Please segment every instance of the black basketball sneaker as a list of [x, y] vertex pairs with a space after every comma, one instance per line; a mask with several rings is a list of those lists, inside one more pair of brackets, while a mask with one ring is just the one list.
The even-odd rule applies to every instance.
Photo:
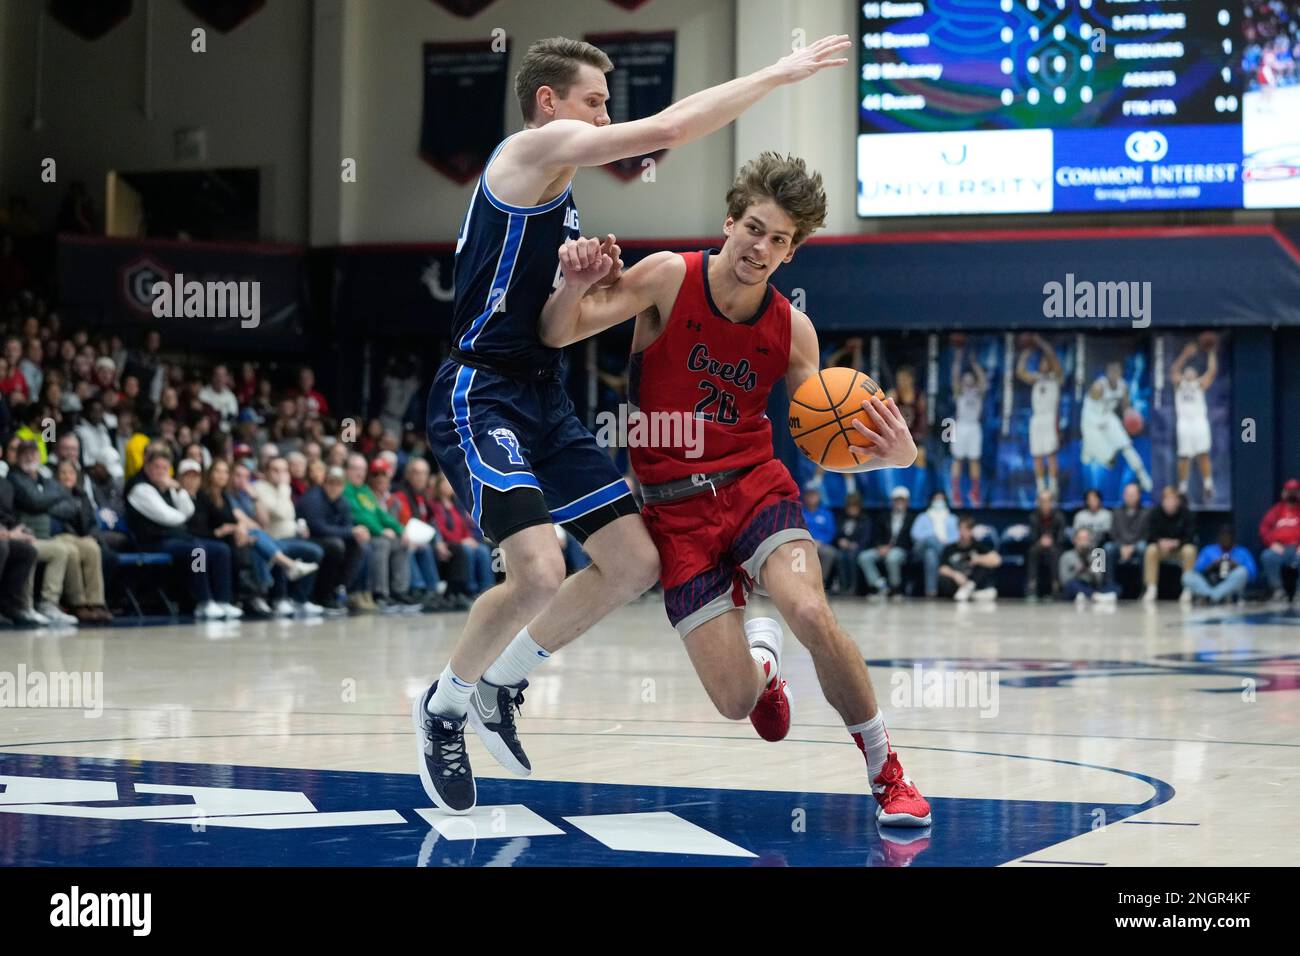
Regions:
[[531, 775], [531, 764], [518, 739], [514, 712], [522, 707], [524, 701], [523, 690], [529, 685], [526, 680], [515, 686], [499, 686], [480, 680], [475, 686], [467, 712], [469, 724], [495, 759], [505, 768], [516, 775], [525, 777]]
[[476, 805], [476, 788], [465, 746], [464, 731], [466, 720], [432, 715], [427, 712], [427, 703], [438, 687], [436, 682], [415, 702], [412, 717], [417, 739], [420, 777], [426, 794], [440, 809], [453, 814], [467, 814]]

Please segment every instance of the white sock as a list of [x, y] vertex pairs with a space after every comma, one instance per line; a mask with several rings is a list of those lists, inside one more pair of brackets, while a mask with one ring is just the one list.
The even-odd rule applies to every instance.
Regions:
[[550, 657], [550, 653], [538, 645], [532, 638], [526, 625], [483, 675], [483, 681], [498, 686], [515, 686], [521, 683], [532, 670]]
[[[779, 624], [769, 618], [755, 618], [746, 621], [744, 627], [751, 655], [763, 671], [767, 686], [779, 676], [780, 665], [776, 650], [780, 647], [781, 633], [768, 634], [773, 625], [779, 629]], [[756, 645], [755, 640], [763, 642]]]
[[426, 706], [426, 710], [432, 715], [460, 719], [466, 715], [468, 702], [474, 687], [474, 683], [467, 683], [455, 675], [449, 662], [438, 679], [438, 687]]
[[876, 716], [870, 720], [847, 728], [864, 754], [868, 767], [868, 780], [873, 781], [882, 770], [889, 752], [889, 744], [882, 713], [878, 710]]

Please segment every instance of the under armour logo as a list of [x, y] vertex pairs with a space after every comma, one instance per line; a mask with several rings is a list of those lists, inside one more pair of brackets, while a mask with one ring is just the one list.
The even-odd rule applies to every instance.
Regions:
[[763, 347], [756, 347], [756, 351], [761, 354], [766, 355], [770, 353], [770, 349]]
[[688, 329], [695, 331], [702, 331], [702, 323], [694, 322], [688, 319], [686, 323]]

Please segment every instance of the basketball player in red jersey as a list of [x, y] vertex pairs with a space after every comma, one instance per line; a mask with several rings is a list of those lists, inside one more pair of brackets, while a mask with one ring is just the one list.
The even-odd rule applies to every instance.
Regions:
[[[636, 315], [629, 389], [629, 402], [653, 421], [694, 420], [703, 427], [703, 442], [684, 447], [632, 447], [631, 459], [645, 498], [643, 517], [660, 554], [666, 609], [714, 705], [729, 720], [749, 716], [761, 737], [782, 740], [790, 724], [789, 698], [780, 673], [782, 630], [772, 619], [743, 620], [746, 594], [753, 590], [768, 594], [812, 657], [820, 685], [865, 757], [880, 824], [921, 827], [931, 824], [930, 805], [906, 777], [889, 741], [863, 657], [833, 615], [825, 596], [816, 548], [802, 518], [799, 490], [784, 465], [773, 456], [771, 422], [765, 415], [771, 388], [783, 377], [792, 391], [818, 371], [820, 354], [813, 323], [768, 283], [772, 274], [825, 219], [826, 201], [820, 175], [809, 174], [802, 160], [765, 153], [742, 169], [728, 194], [722, 249], [682, 254], [663, 252], [648, 256], [606, 288], [595, 287], [614, 265], [595, 239], [570, 240], [559, 250], [563, 281], [542, 312], [539, 335], [549, 345], [562, 348]], [[854, 425], [875, 444], [853, 471], [910, 466], [916, 458], [915, 443], [893, 399], [864, 402], [873, 426]]]

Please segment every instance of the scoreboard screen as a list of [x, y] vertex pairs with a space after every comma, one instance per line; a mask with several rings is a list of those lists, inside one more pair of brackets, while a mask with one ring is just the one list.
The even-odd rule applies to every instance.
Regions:
[[875, 216], [1152, 209], [1300, 207], [1300, 0], [873, 0], [858, 3], [859, 77], [857, 159], [859, 216]]

